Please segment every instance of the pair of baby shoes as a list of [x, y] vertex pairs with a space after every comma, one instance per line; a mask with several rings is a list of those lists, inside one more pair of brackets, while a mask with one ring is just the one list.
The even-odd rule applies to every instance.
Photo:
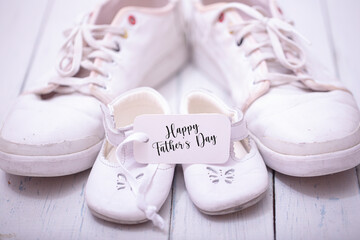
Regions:
[[[169, 106], [164, 98], [157, 92], [150, 88], [138, 88], [125, 93], [113, 100], [107, 107], [103, 106], [104, 122], [106, 137], [96, 161], [91, 171], [86, 187], [86, 198], [88, 206], [95, 215], [106, 220], [127, 224], [134, 224], [149, 220], [153, 221], [156, 226], [162, 228], [164, 224], [162, 219], [157, 212], [166, 200], [172, 185], [175, 164], [159, 163], [142, 164], [142, 159], [136, 159], [137, 151], [147, 151], [142, 148], [136, 150], [136, 144], [148, 144], [154, 153], [159, 150], [153, 145], [162, 139], [151, 136], [151, 131], [145, 132], [138, 130], [137, 126], [139, 117], [159, 115], [160, 120], [170, 114]], [[186, 159], [179, 161], [187, 164], [182, 164], [187, 192], [194, 203], [203, 213], [215, 215], [230, 213], [254, 204], [262, 198], [268, 187], [268, 177], [267, 170], [254, 142], [249, 135], [241, 112], [229, 108], [219, 99], [213, 95], [204, 91], [193, 91], [184, 98], [181, 110], [182, 115], [172, 115], [176, 118], [201, 115], [210, 123], [213, 116], [222, 115], [229, 123], [229, 127], [223, 132], [227, 139], [214, 135], [219, 146], [223, 140], [228, 148], [220, 160], [221, 164], [204, 164], [211, 156], [211, 147], [216, 144], [203, 145], [210, 133], [200, 129], [202, 125], [194, 119], [190, 119], [190, 124], [185, 126], [197, 126], [186, 130], [188, 135], [194, 129], [193, 142], [188, 141], [189, 147], [191, 144], [203, 147], [204, 151], [197, 159]], [[174, 124], [173, 130], [164, 132], [168, 140], [174, 142], [174, 146], [179, 144], [177, 134], [184, 133], [184, 127], [175, 128]], [[169, 151], [177, 151], [180, 160], [189, 149], [185, 147], [176, 149], [168, 146], [168, 150], [160, 153], [165, 154]], [[144, 122], [156, 131], [163, 131], [151, 122]]]

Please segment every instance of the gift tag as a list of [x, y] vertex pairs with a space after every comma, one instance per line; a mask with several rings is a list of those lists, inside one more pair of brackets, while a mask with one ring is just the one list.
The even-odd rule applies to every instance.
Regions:
[[231, 123], [229, 118], [224, 115], [218, 114], [191, 114], [187, 115], [142, 115], [135, 118], [134, 125], [134, 132], [142, 132], [148, 135], [149, 141], [145, 143], [134, 142], [134, 156], [136, 161], [140, 163], [151, 164], [155, 163], [178, 164], [220, 164], [228, 161], [230, 148]]

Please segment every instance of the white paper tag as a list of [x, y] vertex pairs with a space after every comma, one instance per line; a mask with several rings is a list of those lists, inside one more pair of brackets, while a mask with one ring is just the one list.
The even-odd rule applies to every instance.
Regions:
[[134, 157], [137, 162], [142, 163], [191, 164], [220, 164], [228, 161], [230, 149], [231, 123], [229, 119], [224, 115], [218, 114], [192, 114], [188, 115], [142, 115], [135, 118], [134, 125], [134, 132], [142, 132], [148, 135], [149, 141], [145, 143], [134, 142]]

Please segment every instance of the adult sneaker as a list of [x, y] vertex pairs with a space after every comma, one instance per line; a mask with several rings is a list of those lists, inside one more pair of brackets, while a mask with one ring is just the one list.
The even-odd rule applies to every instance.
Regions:
[[82, 171], [91, 167], [100, 149], [104, 136], [101, 118], [100, 102], [107, 103], [124, 91], [141, 85], [152, 86], [158, 85], [179, 69], [186, 61], [187, 53], [182, 26], [182, 19], [179, 13], [179, 5], [177, 1], [158, 0], [142, 1], [126, 1], [108, 0], [88, 14], [84, 15], [79, 23], [65, 33], [67, 37], [60, 51], [58, 62], [56, 66], [57, 74], [47, 79], [47, 85], [22, 95], [18, 99], [12, 110], [7, 117], [0, 131], [0, 168], [9, 173], [20, 175], [35, 176], [57, 176], [70, 174]]
[[246, 114], [249, 130], [256, 141], [267, 165], [275, 170], [285, 174], [296, 176], [319, 176], [343, 171], [354, 167], [360, 163], [360, 113], [352, 94], [338, 81], [327, 76], [309, 55], [302, 36], [296, 30], [282, 15], [281, 11], [273, 0], [227, 2], [208, 0], [194, 1], [192, 18], [189, 22], [195, 61], [200, 68], [227, 88], [231, 93], [233, 98]]

